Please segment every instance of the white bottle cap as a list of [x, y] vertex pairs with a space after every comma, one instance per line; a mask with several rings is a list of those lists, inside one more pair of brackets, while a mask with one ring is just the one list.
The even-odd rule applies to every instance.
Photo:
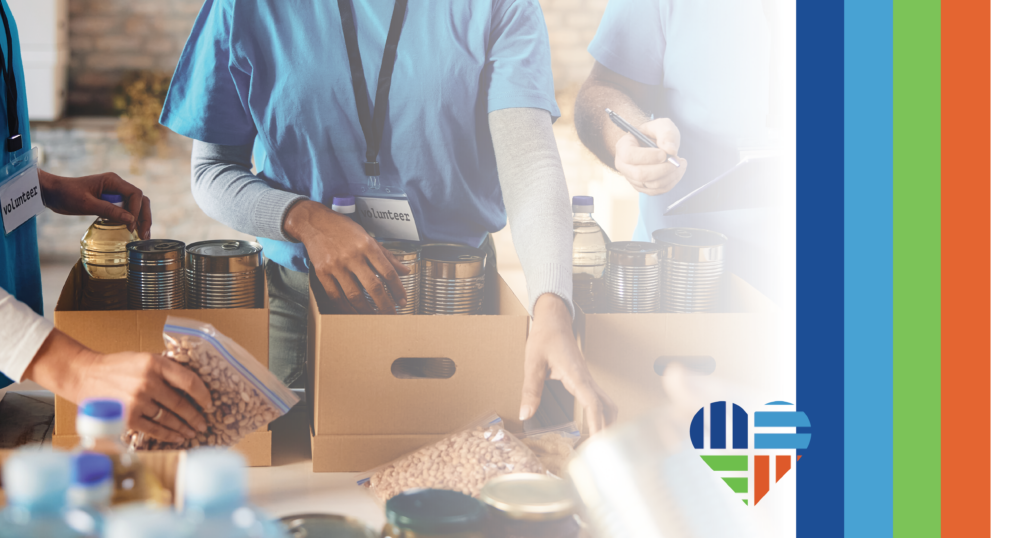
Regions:
[[125, 423], [123, 415], [123, 406], [120, 401], [112, 399], [90, 399], [84, 401], [80, 407], [76, 420], [76, 431], [80, 437], [107, 438], [119, 438], [125, 430]]
[[236, 452], [227, 449], [206, 447], [190, 450], [185, 457], [184, 501], [187, 507], [202, 507], [244, 503], [247, 495], [247, 472], [244, 458]]
[[355, 198], [350, 196], [344, 197], [334, 197], [332, 203], [332, 210], [342, 214], [354, 214], [356, 210], [355, 202]]
[[65, 505], [65, 495], [71, 479], [71, 459], [69, 454], [57, 452], [50, 449], [23, 449], [15, 452], [3, 465], [3, 483], [5, 492], [11, 504], [39, 504], [43, 503], [59, 506]]

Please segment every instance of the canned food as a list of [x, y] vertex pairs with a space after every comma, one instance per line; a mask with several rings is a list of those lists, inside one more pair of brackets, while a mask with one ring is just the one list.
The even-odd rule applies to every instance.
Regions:
[[661, 306], [663, 312], [686, 313], [713, 311], [717, 304], [720, 286], [725, 267], [725, 248], [728, 241], [727, 237], [720, 233], [702, 229], [688, 228], [668, 228], [655, 231], [653, 235], [656, 244], [664, 249], [661, 274], [662, 288]]
[[429, 244], [423, 246], [421, 252], [421, 310], [423, 314], [452, 315], [468, 315], [479, 314], [482, 308], [485, 284], [486, 253], [481, 249], [459, 245], [445, 244]]
[[489, 507], [489, 524], [494, 538], [575, 538], [579, 535], [580, 527], [575, 518], [576, 504], [572, 485], [567, 481], [540, 474], [517, 473], [497, 477], [489, 481], [480, 492], [480, 500]]
[[165, 309], [184, 309], [186, 305], [184, 270], [185, 243], [176, 240], [162, 239], [152, 239], [127, 243], [128, 263], [127, 280], [128, 308], [132, 310]]
[[222, 308], [255, 308], [260, 302], [263, 290], [263, 264], [262, 247], [258, 243], [235, 240], [209, 240], [190, 244], [186, 248], [186, 259], [185, 270], [188, 307], [199, 309]]
[[379, 534], [364, 523], [351, 517], [329, 514], [302, 514], [280, 518], [280, 521], [284, 526], [291, 538], [378, 538]]
[[604, 293], [607, 311], [614, 313], [658, 313], [661, 290], [660, 260], [661, 252], [658, 246], [648, 242], [625, 241], [610, 243], [608, 247], [608, 260], [604, 278]]
[[[417, 242], [396, 240], [381, 242], [381, 246], [386, 249], [403, 265], [411, 270], [409, 274], [399, 277], [404, 289], [407, 303], [405, 307], [396, 306], [396, 313], [400, 315], [411, 315], [419, 313], [420, 295], [420, 246]], [[370, 295], [363, 289], [363, 295], [373, 308], [377, 309]], [[385, 283], [385, 290], [390, 291]]]
[[413, 489], [397, 495], [388, 500], [386, 504], [387, 523], [382, 534], [382, 538], [485, 538], [484, 526], [487, 513], [483, 503], [467, 495], [453, 491], [433, 489]]

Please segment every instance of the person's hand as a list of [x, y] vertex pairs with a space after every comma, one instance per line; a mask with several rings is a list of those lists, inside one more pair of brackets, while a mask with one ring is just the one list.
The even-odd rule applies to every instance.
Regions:
[[406, 303], [406, 294], [400, 278], [412, 271], [400, 262], [365, 231], [358, 223], [315, 202], [303, 201], [295, 205], [286, 216], [285, 232], [304, 245], [318, 277], [326, 293], [332, 300], [341, 305], [347, 304], [358, 313], [373, 314], [374, 310], [361, 291], [366, 288], [380, 314], [395, 314], [397, 305], [404, 307]]
[[545, 379], [559, 380], [583, 407], [584, 416], [593, 434], [614, 422], [618, 411], [616, 405], [599, 387], [590, 374], [572, 331], [572, 319], [564, 300], [552, 293], [540, 295], [534, 308], [534, 320], [528, 337], [526, 349], [525, 372], [520, 419], [525, 420], [533, 416], [540, 405]]
[[25, 372], [24, 378], [32, 380], [73, 402], [80, 402], [88, 398], [115, 398], [124, 404], [126, 426], [162, 441], [180, 443], [207, 430], [207, 424], [199, 410], [212, 408], [212, 397], [205, 385], [195, 373], [168, 358], [148, 353], [126, 352], [111, 354], [100, 354], [88, 349], [58, 330], [53, 330]]
[[[39, 170], [39, 179], [44, 205], [56, 213], [66, 215], [93, 215], [127, 225], [129, 230], [136, 231], [141, 239], [149, 239], [152, 219], [149, 200], [140, 189], [111, 172], [75, 178], [61, 177]], [[122, 209], [100, 198], [103, 193], [121, 194], [125, 200]]]
[[[627, 133], [618, 140], [615, 147], [615, 167], [637, 191], [650, 195], [658, 195], [670, 191], [681, 179], [685, 173], [687, 165], [686, 160], [676, 156], [680, 142], [680, 132], [671, 119], [661, 118], [640, 125], [637, 129], [657, 144], [657, 149], [644, 146], [631, 134]], [[680, 164], [679, 168], [667, 161], [669, 156], [675, 157]]]

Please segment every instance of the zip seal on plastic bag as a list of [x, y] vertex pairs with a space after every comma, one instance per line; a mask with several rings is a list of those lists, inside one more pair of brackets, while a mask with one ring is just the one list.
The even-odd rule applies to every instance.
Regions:
[[518, 439], [504, 428], [502, 419], [495, 413], [490, 413], [443, 439], [414, 451], [386, 464], [361, 474], [357, 478], [357, 484], [367, 488], [382, 502], [406, 490], [420, 488], [446, 489], [460, 492], [476, 497], [487, 481], [496, 476], [513, 473], [544, 473], [545, 469], [538, 458]]
[[298, 397], [245, 349], [230, 338], [218, 332], [213, 325], [184, 318], [169, 316], [164, 325], [165, 357], [194, 371], [210, 391], [213, 402], [213, 411], [200, 410], [209, 426], [205, 432], [200, 432], [195, 438], [179, 444], [147, 439], [144, 435], [129, 431], [127, 435], [136, 449], [174, 449], [201, 446], [232, 446], [245, 436], [284, 414], [299, 401]]

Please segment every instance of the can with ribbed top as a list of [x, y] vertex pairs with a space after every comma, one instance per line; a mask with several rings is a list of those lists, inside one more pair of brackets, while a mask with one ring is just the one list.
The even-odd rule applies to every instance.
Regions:
[[[410, 269], [410, 273], [399, 277], [405, 292], [407, 306], [399, 307], [396, 303], [396, 313], [400, 315], [413, 315], [419, 313], [420, 295], [420, 244], [412, 241], [393, 240], [381, 242], [381, 246], [390, 252], [401, 264]], [[371, 296], [364, 289], [363, 294], [372, 307], [377, 308]], [[386, 283], [385, 290], [389, 292]]]
[[127, 283], [128, 309], [135, 310], [166, 309], [184, 309], [186, 305], [184, 270], [185, 258], [185, 242], [167, 239], [151, 239], [128, 243], [126, 247], [128, 256]]
[[263, 291], [263, 262], [262, 247], [258, 243], [238, 240], [210, 240], [190, 244], [186, 248], [186, 260], [185, 269], [188, 307], [195, 309], [245, 308], [255, 308], [259, 304]]
[[725, 251], [728, 240], [726, 236], [720, 233], [708, 230], [692, 228], [668, 228], [655, 231], [653, 237], [656, 244], [664, 249], [664, 255], [662, 261], [662, 312], [683, 313], [710, 312], [716, 307], [725, 265]]
[[606, 307], [610, 313], [658, 313], [661, 292], [660, 263], [661, 252], [659, 247], [653, 243], [633, 241], [611, 242], [608, 247], [608, 260], [604, 278]]
[[421, 310], [423, 314], [456, 315], [472, 315], [481, 313], [484, 295], [485, 279], [486, 253], [481, 249], [466, 246], [450, 244], [426, 244], [421, 249]]

